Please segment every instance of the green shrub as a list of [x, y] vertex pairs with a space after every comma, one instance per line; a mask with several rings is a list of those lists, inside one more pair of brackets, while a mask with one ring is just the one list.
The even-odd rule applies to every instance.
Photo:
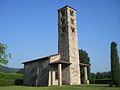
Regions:
[[13, 80], [8, 80], [0, 79], [0, 86], [11, 86], [15, 85], [15, 81]]
[[10, 73], [6, 73], [0, 72], [0, 86], [7, 86], [18, 85], [22, 85], [23, 83], [23, 74]]
[[19, 85], [23, 85], [23, 80], [21, 79], [14, 80], [10, 80], [0, 79], [0, 86], [10, 86]]
[[112, 80], [110, 79], [97, 79], [96, 81], [95, 79], [95, 84], [111, 84]]
[[23, 79], [16, 79], [15, 81], [15, 85], [23, 85]]
[[22, 79], [23, 78], [23, 74], [10, 73], [6, 73], [0, 72], [0, 79], [5, 79], [9, 80], [8, 79], [12, 80], [15, 79], [13, 80], [18, 79]]

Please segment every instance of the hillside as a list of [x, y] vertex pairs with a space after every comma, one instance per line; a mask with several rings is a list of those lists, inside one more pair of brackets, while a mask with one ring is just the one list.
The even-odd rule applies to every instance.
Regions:
[[0, 80], [11, 80], [22, 79], [23, 78], [23, 74], [13, 73], [8, 73], [0, 72]]
[[0, 66], [0, 72], [10, 73], [14, 73], [20, 70], [19, 68], [12, 68], [1, 65]]

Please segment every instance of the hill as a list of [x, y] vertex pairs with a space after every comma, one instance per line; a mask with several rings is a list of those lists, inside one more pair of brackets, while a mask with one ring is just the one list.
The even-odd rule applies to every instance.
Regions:
[[20, 70], [19, 68], [12, 68], [1, 65], [0, 66], [0, 72], [10, 73], [14, 73]]

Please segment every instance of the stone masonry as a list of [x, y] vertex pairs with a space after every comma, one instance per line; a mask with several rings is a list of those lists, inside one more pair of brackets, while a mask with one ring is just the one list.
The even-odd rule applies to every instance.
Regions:
[[87, 74], [87, 67], [90, 65], [84, 64], [79, 62], [78, 44], [77, 26], [76, 15], [76, 10], [68, 5], [58, 10], [58, 54], [51, 55], [46, 57], [40, 58], [33, 60], [22, 63], [24, 64], [24, 79], [23, 83], [24, 85], [33, 86], [43, 86], [60, 85], [58, 86], [65, 85], [80, 85], [81, 83], [80, 70], [80, 66], [84, 67], [84, 75], [85, 79], [84, 82], [85, 84], [89, 84], [89, 82]]
[[59, 33], [58, 38], [58, 52], [61, 56], [61, 59], [66, 60], [72, 64], [69, 66], [64, 70], [63, 69], [63, 74], [64, 84], [77, 85], [81, 84], [80, 81], [80, 70], [79, 61], [78, 46], [78, 41], [77, 30], [76, 15], [76, 10], [68, 6], [66, 6], [58, 10], [58, 35]]

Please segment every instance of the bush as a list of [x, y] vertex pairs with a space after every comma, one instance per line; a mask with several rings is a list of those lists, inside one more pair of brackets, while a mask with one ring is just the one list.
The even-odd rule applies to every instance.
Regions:
[[95, 79], [91, 79], [89, 80], [90, 84], [95, 84]]
[[21, 79], [14, 80], [10, 80], [0, 79], [0, 86], [10, 86], [19, 85], [23, 85], [23, 80]]
[[23, 85], [23, 79], [16, 79], [15, 81], [15, 85]]
[[0, 86], [8, 86], [19, 85], [23, 85], [23, 74], [10, 73], [6, 73], [0, 72]]
[[23, 78], [23, 74], [10, 73], [8, 73], [0, 72], [0, 79], [4, 79], [8, 80], [9, 78], [9, 80], [22, 79]]
[[0, 82], [0, 86], [11, 86], [15, 85], [15, 84], [14, 80], [7, 80], [1, 79]]
[[110, 79], [97, 79], [96, 81], [95, 79], [95, 84], [111, 84], [112, 80]]

